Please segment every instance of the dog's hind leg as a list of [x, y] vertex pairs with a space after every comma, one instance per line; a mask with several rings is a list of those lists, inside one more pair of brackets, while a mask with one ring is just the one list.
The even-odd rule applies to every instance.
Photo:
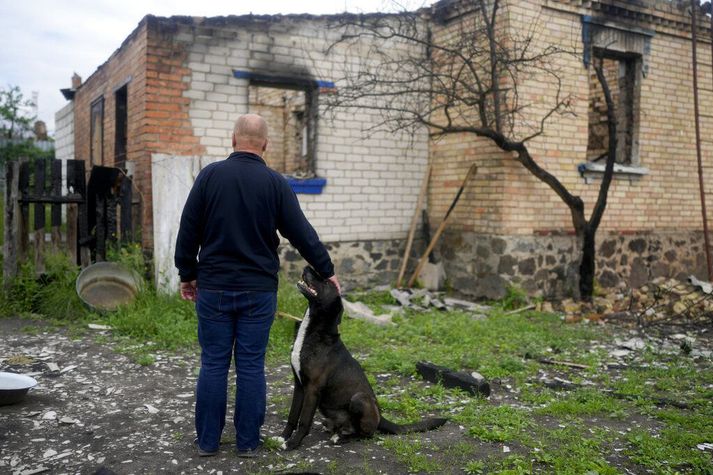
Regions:
[[357, 392], [351, 398], [349, 406], [349, 412], [359, 435], [364, 436], [370, 436], [374, 434], [378, 428], [380, 416], [376, 402], [373, 397], [366, 393], [362, 392]]
[[300, 413], [302, 408], [304, 396], [304, 389], [296, 375], [295, 377], [295, 383], [292, 400], [287, 423], [281, 435], [282, 439], [285, 441], [289, 439], [298, 423]]
[[293, 450], [299, 446], [302, 440], [310, 431], [314, 415], [316, 411], [319, 401], [319, 388], [313, 384], [308, 384], [303, 390], [304, 395], [299, 415], [299, 419], [296, 432], [287, 441], [285, 447], [288, 450]]

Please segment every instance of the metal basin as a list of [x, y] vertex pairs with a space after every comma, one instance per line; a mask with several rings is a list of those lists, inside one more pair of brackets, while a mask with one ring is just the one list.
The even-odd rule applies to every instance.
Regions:
[[131, 303], [136, 297], [140, 291], [141, 278], [137, 273], [113, 262], [98, 262], [86, 268], [81, 272], [76, 281], [76, 292], [83, 303], [93, 310], [101, 312], [116, 310], [119, 306]]
[[20, 374], [5, 372], [0, 372], [0, 405], [7, 405], [16, 403], [22, 400], [25, 396], [30, 388], [36, 386], [37, 382], [34, 378]]

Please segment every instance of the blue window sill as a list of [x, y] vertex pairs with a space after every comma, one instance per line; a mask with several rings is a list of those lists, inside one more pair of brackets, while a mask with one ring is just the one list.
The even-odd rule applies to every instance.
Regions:
[[294, 192], [300, 194], [321, 194], [326, 183], [326, 178], [318, 178], [300, 179], [291, 177], [287, 177], [287, 180]]

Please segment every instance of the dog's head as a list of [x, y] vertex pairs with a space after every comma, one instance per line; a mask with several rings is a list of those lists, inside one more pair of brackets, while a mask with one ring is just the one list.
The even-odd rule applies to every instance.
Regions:
[[343, 309], [339, 292], [334, 284], [330, 281], [321, 277], [311, 267], [307, 266], [303, 270], [302, 279], [297, 284], [298, 289], [306, 297], [310, 304], [311, 311], [316, 312], [324, 313], [331, 315], [340, 316]]

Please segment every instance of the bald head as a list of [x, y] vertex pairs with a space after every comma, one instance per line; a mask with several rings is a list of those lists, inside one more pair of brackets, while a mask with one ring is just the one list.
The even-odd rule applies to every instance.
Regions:
[[267, 124], [263, 118], [256, 114], [246, 114], [240, 116], [236, 121], [233, 134], [233, 147], [235, 151], [245, 151], [261, 155], [266, 150], [268, 130]]

